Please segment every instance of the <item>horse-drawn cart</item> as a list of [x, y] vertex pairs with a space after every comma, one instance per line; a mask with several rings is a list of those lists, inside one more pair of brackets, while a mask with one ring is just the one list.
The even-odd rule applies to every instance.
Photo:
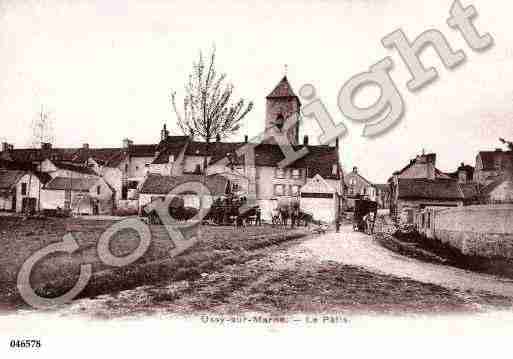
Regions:
[[374, 230], [374, 227], [377, 216], [377, 202], [365, 199], [359, 199], [355, 201], [353, 223], [353, 229], [356, 231], [360, 231], [368, 234], [372, 234]]

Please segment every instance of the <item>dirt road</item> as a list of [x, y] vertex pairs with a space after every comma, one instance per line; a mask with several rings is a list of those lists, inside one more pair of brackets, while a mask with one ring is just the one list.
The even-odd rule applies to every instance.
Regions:
[[464, 270], [450, 266], [427, 263], [400, 255], [382, 247], [369, 236], [358, 232], [354, 232], [351, 226], [343, 226], [340, 233], [328, 233], [317, 238], [312, 239], [290, 249], [290, 254], [304, 258], [312, 256], [320, 260], [330, 260], [350, 265], [359, 266], [373, 272], [405, 277], [426, 283], [430, 283], [453, 289], [464, 291], [481, 292], [487, 292], [513, 298], [513, 280]]

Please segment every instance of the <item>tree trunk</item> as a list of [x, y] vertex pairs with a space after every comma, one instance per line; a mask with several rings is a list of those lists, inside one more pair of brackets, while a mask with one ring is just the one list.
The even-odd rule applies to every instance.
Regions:
[[204, 157], [203, 164], [203, 182], [205, 186], [206, 184], [207, 172], [208, 160], [208, 156], [210, 152], [210, 139], [206, 139], [206, 153]]

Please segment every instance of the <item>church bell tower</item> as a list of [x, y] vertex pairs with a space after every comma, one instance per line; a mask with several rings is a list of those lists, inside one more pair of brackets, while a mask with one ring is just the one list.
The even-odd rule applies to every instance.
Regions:
[[[295, 114], [299, 120], [301, 103], [293, 91], [291, 86], [286, 76], [284, 76], [278, 84], [266, 98], [266, 108], [265, 131], [266, 133], [264, 142], [276, 142], [272, 139], [274, 134], [278, 134], [285, 131], [285, 122]], [[299, 128], [299, 122], [295, 122], [286, 132], [287, 137], [290, 143], [295, 145], [298, 144]]]

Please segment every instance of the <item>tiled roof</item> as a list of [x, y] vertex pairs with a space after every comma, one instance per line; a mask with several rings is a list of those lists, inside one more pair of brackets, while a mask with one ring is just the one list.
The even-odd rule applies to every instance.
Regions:
[[17, 183], [26, 172], [27, 171], [15, 170], [0, 170], [0, 189], [6, 190], [9, 189]]
[[451, 179], [438, 179], [434, 180], [424, 179], [410, 179], [398, 178], [398, 195], [400, 199], [421, 199], [444, 200], [463, 200], [464, 196], [463, 192], [457, 182]]
[[[322, 146], [307, 146], [309, 152], [304, 156], [288, 166], [294, 168], [307, 168], [307, 173], [309, 178], [313, 178], [316, 174], [320, 174], [324, 179], [341, 179], [341, 173], [340, 168], [335, 175], [331, 172], [334, 164], [338, 165], [338, 149], [334, 147], [321, 145]], [[261, 166], [276, 167], [285, 157], [279, 145], [267, 143], [263, 143], [254, 146], [255, 155], [255, 166]], [[234, 143], [229, 145], [225, 144], [224, 148], [216, 152], [214, 157], [210, 163], [215, 163], [228, 156], [229, 151], [233, 153], [236, 149], [246, 144], [242, 143]], [[300, 150], [305, 146], [301, 145], [292, 146], [296, 152]], [[242, 164], [243, 158], [239, 156], [237, 163]]]
[[108, 167], [116, 167], [127, 157], [127, 153], [124, 151], [120, 151], [116, 153], [113, 156], [107, 160], [104, 165]]
[[54, 190], [69, 190], [70, 188], [75, 191], [87, 191], [97, 183], [99, 179], [94, 177], [90, 178], [78, 178], [60, 177], [56, 177], [46, 184], [45, 189]]
[[45, 184], [49, 182], [52, 178], [48, 173], [40, 172], [34, 172], [34, 174], [39, 180], [42, 184]]
[[128, 146], [128, 154], [133, 157], [153, 157], [155, 154], [157, 150], [158, 145], [156, 144], [132, 144]]
[[4, 160], [0, 159], [0, 169], [21, 170], [29, 171], [30, 170], [35, 171], [37, 168], [37, 166], [30, 162], [22, 162], [18, 161]]
[[78, 162], [83, 163], [89, 159], [89, 158], [93, 158], [98, 164], [103, 165], [107, 163], [107, 161], [114, 157], [116, 155], [123, 152], [123, 148], [80, 148], [75, 154], [73, 158], [73, 162]]
[[189, 140], [189, 136], [170, 136], [165, 140], [160, 142], [157, 148], [157, 152], [158, 152], [156, 157], [152, 163], [155, 164], [163, 164], [169, 162], [169, 156], [172, 155], [176, 158], [180, 153]]
[[38, 172], [34, 171], [18, 170], [10, 170], [0, 169], [0, 189], [8, 189], [10, 188], [23, 177], [23, 175], [31, 173], [38, 178], [41, 183], [45, 184], [51, 180], [51, 176], [46, 173]]
[[474, 168], [473, 166], [468, 165], [464, 165], [459, 167], [458, 168], [456, 171], [447, 173], [445, 174], [454, 179], [458, 179], [459, 175], [459, 171], [463, 169], [466, 173], [467, 177], [467, 179], [471, 180], [473, 178]]
[[278, 84], [271, 92], [266, 98], [272, 98], [289, 97], [293, 97], [297, 99], [297, 97], [293, 91], [291, 86], [286, 76], [284, 76]]
[[495, 160], [500, 158], [501, 162], [501, 166], [506, 167], [513, 167], [513, 151], [501, 151], [495, 150], [497, 151], [480, 151], [478, 155], [481, 159], [483, 170], [487, 171], [491, 170], [495, 170]]
[[[198, 175], [168, 176], [164, 176], [155, 174], [148, 175], [141, 188], [139, 193], [146, 194], [168, 194], [173, 189], [179, 185], [188, 182], [203, 182], [204, 178], [203, 175]], [[225, 194], [226, 186], [228, 179], [220, 175], [213, 175], [207, 176], [207, 180], [206, 185], [209, 189], [212, 195], [217, 196]]]
[[216, 144], [213, 150], [213, 155], [211, 159], [210, 164], [213, 164], [227, 157], [229, 153], [235, 153], [236, 150], [244, 145], [246, 143], [240, 142], [219, 142], [221, 143], [216, 143]]
[[51, 159], [59, 161], [72, 161], [74, 156], [80, 148], [53, 148], [49, 149], [31, 148], [26, 148], [24, 149], [14, 149], [7, 152], [2, 152], [2, 156], [5, 156], [14, 161], [27, 162], [41, 161], [45, 159]]
[[75, 164], [67, 162], [53, 161], [51, 162], [59, 169], [67, 170], [79, 173], [93, 175], [95, 174], [95, 172], [89, 168], [85, 166]]

